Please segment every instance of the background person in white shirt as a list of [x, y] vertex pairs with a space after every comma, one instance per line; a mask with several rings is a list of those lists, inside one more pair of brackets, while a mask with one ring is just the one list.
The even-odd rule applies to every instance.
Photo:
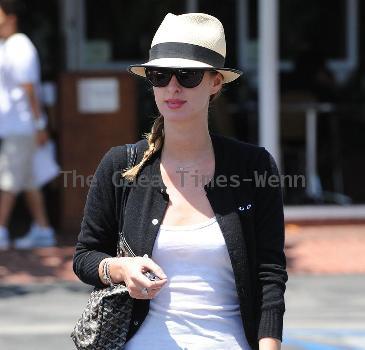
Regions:
[[27, 36], [18, 32], [18, 20], [19, 14], [22, 9], [22, 3], [16, 0], [0, 0], [0, 136], [1, 141], [0, 152], [0, 249], [7, 249], [9, 245], [9, 236], [7, 224], [19, 192], [25, 191], [25, 197], [34, 222], [29, 232], [22, 238], [15, 240], [15, 248], [24, 249], [40, 246], [51, 246], [55, 244], [54, 231], [49, 225], [44, 204], [44, 200], [41, 192], [34, 183], [33, 172], [33, 159], [37, 146], [44, 144], [48, 138], [38, 96], [40, 81], [40, 71], [38, 55], [34, 46]]

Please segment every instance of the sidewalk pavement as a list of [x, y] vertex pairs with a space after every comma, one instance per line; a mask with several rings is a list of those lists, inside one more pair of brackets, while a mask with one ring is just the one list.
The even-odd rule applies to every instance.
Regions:
[[[365, 304], [365, 280], [363, 275], [356, 275], [328, 275], [320, 276], [308, 275], [304, 276], [294, 275], [289, 279], [285, 296], [286, 304], [282, 350], [365, 350], [365, 315], [363, 311]], [[68, 350], [75, 349], [70, 338], [70, 334], [86, 303], [90, 293], [91, 287], [78, 282], [58, 282], [49, 284], [47, 283], [0, 286], [0, 349], [9, 350], [25, 349], [30, 350]], [[200, 348], [196, 346], [191, 349]]]
[[[290, 278], [287, 284], [285, 325], [282, 350], [365, 350], [365, 317], [363, 312], [365, 304], [364, 290], [365, 256], [361, 253], [365, 252], [365, 224], [341, 225], [324, 225], [300, 226], [291, 224], [286, 226], [286, 251]], [[0, 316], [0, 349], [15, 350], [26, 348], [30, 350], [63, 350], [74, 349], [69, 335], [77, 319], [85, 306], [91, 287], [79, 282], [72, 272], [73, 243], [62, 244], [57, 247], [20, 251], [11, 250], [0, 253]]]
[[[313, 275], [358, 274], [365, 273], [365, 224], [320, 225], [304, 225], [286, 224], [286, 250], [288, 270], [289, 275]], [[72, 256], [75, 248], [70, 244], [62, 244], [53, 248], [44, 248], [22, 251], [10, 250], [0, 252], [0, 284], [8, 284], [47, 283], [67, 281], [76, 281], [77, 279], [72, 270]]]

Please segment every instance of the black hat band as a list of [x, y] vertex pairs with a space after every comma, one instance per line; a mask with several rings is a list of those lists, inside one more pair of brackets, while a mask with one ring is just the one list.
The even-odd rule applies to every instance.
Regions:
[[225, 59], [222, 55], [210, 49], [200, 46], [192, 44], [177, 42], [166, 42], [157, 44], [152, 47], [149, 52], [149, 61], [157, 59], [166, 58], [179, 58], [193, 60], [205, 63], [214, 67], [224, 67]]

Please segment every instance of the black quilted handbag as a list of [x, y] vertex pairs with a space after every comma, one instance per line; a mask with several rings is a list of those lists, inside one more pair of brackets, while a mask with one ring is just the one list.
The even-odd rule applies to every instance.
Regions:
[[[124, 284], [120, 284], [100, 289], [96, 288], [92, 291], [86, 306], [81, 316], [77, 322], [71, 335], [77, 349], [81, 350], [120, 350], [124, 347], [130, 324], [134, 299], [130, 297], [127, 288]], [[119, 221], [119, 238], [117, 250], [117, 256], [135, 256], [135, 255], [124, 239], [123, 229], [123, 214], [126, 202], [128, 185], [124, 192], [121, 213]], [[133, 144], [127, 144], [127, 149], [128, 167], [134, 166], [137, 158], [137, 147]]]

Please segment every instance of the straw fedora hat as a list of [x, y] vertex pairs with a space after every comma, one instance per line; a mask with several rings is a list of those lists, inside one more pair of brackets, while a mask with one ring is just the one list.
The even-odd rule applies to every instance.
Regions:
[[149, 61], [142, 64], [136, 64], [129, 66], [128, 70], [132, 73], [140, 76], [145, 77], [145, 67], [189, 68], [213, 68], [222, 74], [224, 78], [223, 83], [228, 83], [238, 78], [243, 73], [236, 69], [228, 68], [224, 67], [226, 52], [226, 44], [224, 30], [222, 23], [216, 18], [210, 15], [202, 13], [190, 13], [179, 15], [168, 13], [165, 17], [154, 36], [149, 53]]

